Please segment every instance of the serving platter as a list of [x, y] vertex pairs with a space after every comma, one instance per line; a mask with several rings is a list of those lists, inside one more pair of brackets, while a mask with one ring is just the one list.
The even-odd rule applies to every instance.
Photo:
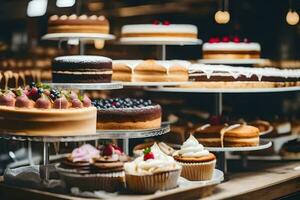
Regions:
[[71, 39], [86, 40], [111, 40], [115, 39], [115, 36], [110, 34], [92, 33], [50, 33], [45, 35], [40, 39], [45, 40], [62, 41], [67, 41]]

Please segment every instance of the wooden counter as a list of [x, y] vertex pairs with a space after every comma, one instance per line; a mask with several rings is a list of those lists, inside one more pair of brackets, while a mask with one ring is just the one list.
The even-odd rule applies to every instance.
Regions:
[[[297, 193], [300, 197], [300, 162], [280, 162], [282, 163], [274, 162], [260, 162], [258, 163], [252, 163], [253, 168], [251, 165], [248, 172], [236, 172], [229, 175], [229, 180], [217, 186], [214, 192], [211, 196], [204, 198], [205, 200], [228, 199], [249, 199], [253, 200], [264, 199], [273, 199], [286, 196]], [[77, 200], [81, 198], [66, 195], [56, 194], [34, 190], [11, 187], [0, 184], [0, 199], [2, 200], [4, 196], [8, 199], [36, 199], [60, 199]], [[189, 192], [180, 192], [177, 194], [169, 194], [169, 196], [162, 197], [158, 194], [141, 196], [140, 195], [136, 196], [138, 200], [145, 199], [194, 199], [200, 197], [198, 192], [206, 193], [207, 191], [190, 190]], [[135, 197], [130, 199], [136, 199]]]

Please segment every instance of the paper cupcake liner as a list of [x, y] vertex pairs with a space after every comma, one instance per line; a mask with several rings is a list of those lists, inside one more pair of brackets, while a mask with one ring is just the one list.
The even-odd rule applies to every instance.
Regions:
[[212, 160], [214, 161], [199, 163], [186, 163], [177, 161], [182, 167], [182, 169], [181, 176], [191, 181], [199, 181], [210, 180], [212, 177], [214, 169], [216, 164], [216, 160]]
[[153, 193], [159, 190], [163, 191], [164, 190], [172, 189], [176, 187], [177, 187], [177, 181], [180, 175], [182, 169], [178, 169], [178, 170], [162, 172], [151, 175], [140, 175], [142, 176], [137, 175], [125, 174], [126, 184], [127, 189], [135, 193], [142, 193], [146, 194], [149, 193]]
[[101, 173], [91, 174], [77, 174], [60, 172], [60, 175], [64, 182], [65, 182], [67, 189], [71, 189], [73, 187], [77, 187], [81, 190], [84, 191], [88, 191], [103, 190], [109, 192], [114, 192], [120, 190], [125, 187], [125, 182], [124, 178], [125, 178], [124, 172]]

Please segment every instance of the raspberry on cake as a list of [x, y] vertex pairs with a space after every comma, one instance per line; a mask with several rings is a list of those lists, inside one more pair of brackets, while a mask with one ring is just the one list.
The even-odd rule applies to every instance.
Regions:
[[161, 125], [161, 109], [160, 105], [151, 103], [151, 100], [135, 99], [127, 98], [123, 99], [119, 98], [115, 98], [113, 99], [102, 99], [93, 101], [93, 105], [97, 108], [97, 129], [107, 130], [130, 129], [144, 129], [159, 128]]
[[63, 56], [54, 58], [52, 64], [52, 68], [53, 82], [58, 83], [104, 83], [111, 82], [112, 72], [112, 60], [108, 58], [100, 56], [88, 56], [77, 55], [73, 56]]
[[48, 33], [99, 33], [108, 34], [109, 32], [109, 23], [107, 19], [103, 16], [99, 16], [93, 15], [92, 16], [82, 15], [78, 16], [74, 14], [73, 14], [69, 16], [64, 15], [60, 16], [54, 15], [49, 18], [48, 23]]
[[260, 56], [261, 48], [259, 43], [249, 42], [249, 39], [245, 38], [243, 40], [238, 37], [233, 37], [233, 38], [226, 36], [225, 35], [222, 39], [218, 38], [218, 37], [209, 39], [209, 42], [204, 43], [202, 48], [203, 52], [203, 58], [206, 59], [253, 59], [260, 58]]
[[150, 24], [145, 24], [127, 25], [123, 26], [121, 30], [121, 41], [147, 40], [148, 39], [165, 39], [173, 41], [182, 41], [194, 39], [197, 39], [198, 31], [197, 27], [193, 25], [187, 24], [170, 24], [169, 22], [161, 23], [158, 20], [156, 23]]
[[[0, 94], [0, 131], [10, 133], [10, 132], [15, 134], [37, 136], [58, 136], [75, 135], [96, 134], [96, 109], [90, 105], [91, 103], [88, 97], [82, 97], [75, 95], [75, 93], [68, 91], [59, 91], [43, 84], [31, 84], [31, 86], [24, 89], [10, 90]], [[74, 105], [75, 100], [81, 104]]]

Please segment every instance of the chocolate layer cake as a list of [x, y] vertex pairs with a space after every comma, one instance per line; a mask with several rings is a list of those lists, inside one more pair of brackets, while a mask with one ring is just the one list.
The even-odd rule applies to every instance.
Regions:
[[54, 15], [49, 18], [48, 25], [48, 33], [99, 33], [108, 34], [109, 32], [109, 23], [107, 19], [103, 16], [99, 16], [93, 15], [92, 16], [82, 15], [78, 16], [74, 14], [73, 15], [67, 16], [66, 15], [60, 16]]
[[85, 56], [77, 55], [75, 56], [67, 56], [57, 57], [53, 60], [52, 64], [52, 68], [53, 82], [58, 83], [104, 83], [111, 82], [112, 72], [112, 60], [108, 58], [99, 56]]
[[161, 109], [160, 105], [151, 103], [151, 100], [135, 99], [126, 98], [124, 99], [117, 98], [113, 99], [105, 99], [95, 100], [93, 103], [97, 110], [97, 129], [117, 130], [118, 129], [142, 129], [159, 128], [161, 125]]

